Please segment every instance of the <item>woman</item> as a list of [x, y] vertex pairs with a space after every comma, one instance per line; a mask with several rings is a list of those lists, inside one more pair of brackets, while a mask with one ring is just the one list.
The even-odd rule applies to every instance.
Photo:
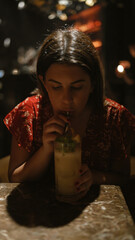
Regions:
[[98, 55], [89, 37], [85, 34], [79, 31], [72, 29], [66, 29], [64, 30], [57, 30], [48, 36], [41, 47], [37, 62], [37, 77], [39, 81], [42, 94], [38, 94], [30, 97], [25, 100], [17, 106], [8, 114], [4, 120], [5, 123], [13, 135], [9, 168], [9, 180], [13, 182], [37, 181], [48, 172], [49, 167], [53, 160], [54, 142], [57, 136], [64, 133], [65, 124], [69, 121], [66, 116], [67, 110], [70, 114], [70, 124], [74, 130], [82, 137], [82, 166], [80, 170], [80, 177], [75, 184], [78, 193], [85, 195], [90, 188], [92, 184], [121, 184], [128, 180], [130, 169], [129, 163], [130, 151], [130, 143], [133, 136], [135, 136], [135, 119], [131, 113], [125, 108], [112, 100], [104, 98], [103, 90], [104, 88], [103, 79]]

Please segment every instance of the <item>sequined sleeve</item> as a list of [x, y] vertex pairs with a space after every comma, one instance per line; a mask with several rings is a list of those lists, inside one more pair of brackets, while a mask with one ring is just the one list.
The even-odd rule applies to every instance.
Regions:
[[33, 123], [35, 115], [34, 108], [31, 100], [29, 99], [31, 98], [27, 98], [22, 102], [20, 103], [9, 113], [7, 115], [4, 119], [4, 122], [6, 126], [12, 134], [13, 135], [14, 135], [18, 143], [18, 145], [24, 147], [28, 152], [32, 151], [33, 133]]

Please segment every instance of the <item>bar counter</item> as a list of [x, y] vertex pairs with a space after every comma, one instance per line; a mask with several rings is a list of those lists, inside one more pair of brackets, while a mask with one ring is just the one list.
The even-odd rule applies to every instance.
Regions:
[[43, 183], [16, 184], [14, 183], [0, 183], [0, 240], [30, 240], [28, 239], [37, 240], [131, 240], [135, 239], [135, 226], [119, 186], [109, 185], [93, 186], [85, 197], [75, 205], [58, 202], [55, 198], [55, 193], [54, 188], [51, 188]]

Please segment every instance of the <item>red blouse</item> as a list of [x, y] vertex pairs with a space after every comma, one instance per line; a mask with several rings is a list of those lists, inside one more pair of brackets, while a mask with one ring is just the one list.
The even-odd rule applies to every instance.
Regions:
[[[135, 117], [123, 106], [110, 99], [106, 99], [104, 106], [104, 112], [103, 116], [99, 118], [99, 115], [90, 115], [85, 136], [82, 140], [82, 158], [89, 166], [91, 168], [104, 171], [110, 171], [124, 173], [127, 165], [127, 161], [129, 161], [130, 148], [130, 144], [133, 137], [135, 137]], [[41, 95], [35, 95], [27, 98], [22, 102], [17, 105], [10, 113], [8, 113], [4, 120], [5, 124], [10, 131], [16, 138], [18, 142], [18, 145], [23, 147], [29, 152], [35, 152], [42, 144], [42, 137], [43, 125], [53, 114], [52, 108], [50, 103], [48, 99], [44, 99]]]

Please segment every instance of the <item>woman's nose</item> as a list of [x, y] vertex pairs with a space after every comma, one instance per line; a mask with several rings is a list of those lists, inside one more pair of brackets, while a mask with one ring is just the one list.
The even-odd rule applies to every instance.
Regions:
[[62, 100], [64, 104], [71, 104], [73, 102], [73, 98], [72, 93], [70, 90], [65, 90], [63, 93], [63, 95]]

